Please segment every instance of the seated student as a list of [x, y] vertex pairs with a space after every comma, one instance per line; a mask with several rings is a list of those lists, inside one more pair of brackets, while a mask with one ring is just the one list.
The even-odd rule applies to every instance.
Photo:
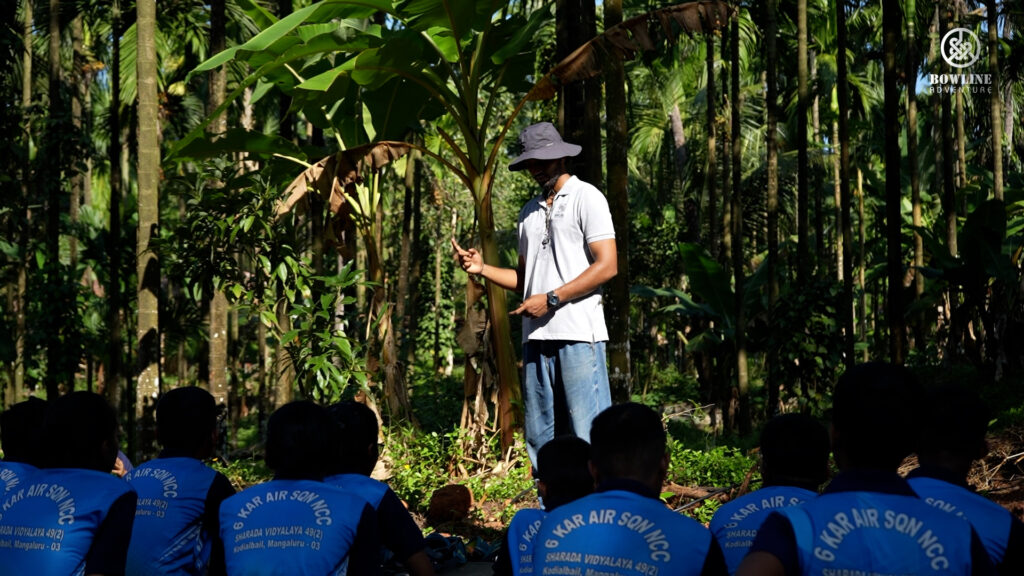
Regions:
[[651, 409], [640, 404], [628, 403], [610, 407], [595, 417], [591, 430], [591, 471], [598, 483], [595, 493], [559, 507], [544, 518], [535, 540], [532, 574], [611, 573], [628, 575], [653, 573], [676, 576], [727, 574], [720, 548], [710, 532], [694, 520], [674, 512], [658, 498], [668, 469], [669, 457], [666, 448], [666, 436], [660, 417]]
[[[211, 394], [201, 388], [189, 386], [170, 390], [160, 397], [156, 411], [157, 437], [163, 449], [158, 457], [135, 468], [125, 476], [139, 496], [127, 562], [128, 573], [134, 575], [208, 574], [215, 575], [224, 574], [223, 547], [212, 545], [214, 539], [219, 537], [219, 509], [221, 502], [236, 492], [228, 479], [201, 461], [212, 456], [217, 439], [217, 407]], [[219, 553], [211, 555], [214, 547]]]
[[361, 403], [349, 401], [335, 404], [328, 409], [340, 429], [339, 449], [324, 482], [339, 487], [366, 500], [375, 511], [380, 543], [391, 551], [409, 570], [410, 576], [432, 576], [434, 572], [433, 564], [426, 552], [426, 544], [421, 531], [402, 502], [386, 483], [369, 478], [378, 460], [378, 425], [376, 416], [369, 407]]
[[785, 508], [768, 516], [738, 571], [739, 576], [833, 574], [937, 574], [950, 575], [991, 574], [992, 567], [981, 543], [967, 522], [935, 509], [919, 499], [896, 471], [913, 447], [921, 392], [912, 375], [903, 367], [882, 363], [868, 363], [849, 368], [838, 381], [833, 394], [833, 452], [840, 471], [821, 495], [799, 506]]
[[544, 509], [530, 508], [519, 510], [511, 521], [492, 568], [495, 576], [521, 575], [523, 567], [532, 565], [532, 558], [538, 530], [546, 515], [560, 506], [572, 502], [593, 492], [594, 482], [589, 470], [590, 446], [588, 442], [574, 435], [567, 435], [557, 437], [543, 445], [538, 452], [537, 458], [538, 466], [536, 472], [538, 483], [537, 487]]
[[1024, 524], [1006, 509], [973, 491], [967, 484], [967, 477], [973, 461], [984, 457], [989, 452], [985, 437], [990, 417], [989, 409], [974, 392], [962, 386], [944, 385], [929, 390], [923, 413], [923, 420], [918, 448], [919, 467], [907, 476], [913, 490], [929, 504], [942, 510], [965, 518], [971, 523], [981, 539], [993, 563], [1001, 574], [1024, 574]]
[[337, 487], [326, 485], [322, 481], [329, 470], [337, 436], [337, 426], [324, 408], [306, 400], [287, 404], [274, 412], [267, 423], [265, 448], [267, 465], [275, 472], [273, 480], [246, 489], [225, 500], [220, 507], [220, 521], [227, 571], [230, 576], [258, 574], [264, 576], [345, 574], [354, 575], [370, 575], [379, 573], [377, 562], [379, 547], [374, 512], [366, 501]]
[[0, 463], [0, 508], [8, 494], [15, 488], [23, 485], [28, 475], [35, 471], [40, 464], [42, 453], [41, 443], [47, 402], [35, 397], [31, 397], [27, 400], [13, 405], [0, 414], [0, 444], [3, 448], [4, 458]]
[[722, 548], [730, 574], [734, 574], [753, 541], [762, 522], [773, 511], [783, 507], [797, 505], [816, 496], [818, 488], [828, 479], [830, 447], [828, 431], [812, 417], [802, 414], [784, 414], [774, 418], [765, 425], [760, 437], [762, 488], [724, 504], [714, 514], [709, 526]]
[[43, 468], [30, 475], [26, 481], [6, 496], [0, 521], [0, 570], [5, 574], [34, 574], [56, 576], [85, 574], [112, 576], [125, 574], [125, 556], [130, 539], [137, 495], [127, 482], [110, 474], [117, 453], [115, 412], [100, 395], [80, 390], [51, 401], [46, 414], [43, 442], [44, 451]]

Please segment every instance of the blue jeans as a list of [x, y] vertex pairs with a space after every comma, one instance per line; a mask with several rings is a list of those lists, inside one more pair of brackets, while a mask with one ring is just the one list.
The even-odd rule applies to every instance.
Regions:
[[535, 469], [537, 465], [537, 453], [541, 446], [558, 435], [573, 434], [589, 441], [591, 423], [595, 416], [611, 405], [605, 350], [605, 342], [588, 342], [533, 340], [524, 344], [523, 352], [524, 370], [522, 393], [525, 415], [525, 433], [528, 453]]

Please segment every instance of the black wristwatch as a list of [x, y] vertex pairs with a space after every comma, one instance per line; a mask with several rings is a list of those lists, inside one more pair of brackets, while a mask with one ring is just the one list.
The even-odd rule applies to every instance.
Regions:
[[547, 302], [548, 308], [555, 308], [560, 304], [560, 300], [554, 290], [547, 292]]

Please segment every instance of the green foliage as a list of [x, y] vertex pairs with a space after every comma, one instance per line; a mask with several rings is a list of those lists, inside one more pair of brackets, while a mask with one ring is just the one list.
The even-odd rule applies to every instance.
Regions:
[[248, 457], [227, 462], [215, 457], [208, 465], [225, 475], [236, 489], [240, 490], [270, 480], [273, 475], [262, 458]]
[[[392, 477], [389, 482], [393, 490], [414, 509], [424, 509], [432, 493], [439, 488], [453, 482], [466, 485], [473, 493], [476, 501], [490, 500], [507, 502], [532, 486], [530, 467], [524, 464], [514, 465], [502, 474], [492, 474], [493, 467], [499, 465], [505, 467], [492, 457], [501, 453], [497, 435], [486, 439], [489, 457], [477, 458], [468, 458], [464, 448], [469, 444], [464, 430], [453, 430], [446, 433], [431, 432], [427, 433], [403, 426], [387, 429], [387, 453], [392, 465]], [[528, 462], [522, 442], [516, 442], [520, 448], [516, 458], [510, 461]]]
[[671, 461], [669, 471], [669, 479], [679, 484], [706, 487], [727, 487], [741, 484], [752, 467], [757, 464], [756, 459], [747, 456], [738, 448], [723, 446], [717, 446], [703, 451], [684, 448], [682, 443], [670, 439], [669, 446]]

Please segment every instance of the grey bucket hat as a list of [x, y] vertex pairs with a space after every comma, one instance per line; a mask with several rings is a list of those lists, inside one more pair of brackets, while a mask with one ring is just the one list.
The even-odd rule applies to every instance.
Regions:
[[564, 142], [557, 130], [550, 122], [541, 122], [526, 127], [520, 134], [519, 141], [523, 152], [509, 164], [509, 171], [516, 171], [525, 169], [525, 162], [532, 159], [543, 160], [552, 160], [561, 158], [577, 156], [582, 150], [581, 146]]

